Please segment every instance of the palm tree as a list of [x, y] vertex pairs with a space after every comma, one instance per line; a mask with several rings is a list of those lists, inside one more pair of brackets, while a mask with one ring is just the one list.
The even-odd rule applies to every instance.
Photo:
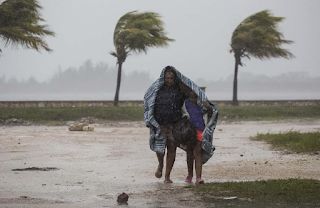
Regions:
[[238, 105], [237, 94], [237, 85], [238, 65], [243, 66], [242, 62], [242, 58], [246, 57], [250, 59], [251, 56], [262, 60], [266, 59], [282, 57], [285, 58], [290, 58], [294, 57], [292, 53], [285, 49], [281, 48], [281, 44], [290, 44], [294, 42], [292, 41], [283, 39], [283, 34], [278, 30], [277, 25], [280, 21], [284, 20], [284, 17], [273, 17], [269, 10], [264, 10], [250, 16], [240, 23], [237, 27], [233, 33], [231, 41], [231, 50], [234, 54], [235, 60], [235, 68], [233, 88], [233, 105]]
[[117, 58], [118, 72], [117, 79], [117, 83], [114, 101], [114, 106], [118, 106], [120, 86], [121, 82], [121, 78], [122, 66], [130, 52], [134, 52], [138, 53], [143, 52], [147, 53], [147, 49], [151, 47], [160, 47], [167, 46], [169, 41], [175, 41], [167, 37], [164, 31], [163, 23], [159, 14], [151, 12], [140, 13], [136, 11], [132, 11], [122, 16], [117, 23], [114, 33], [114, 44], [116, 51], [109, 53]]
[[55, 34], [54, 32], [48, 29], [46, 25], [41, 25], [38, 23], [45, 20], [41, 18], [39, 11], [42, 8], [36, 0], [5, 0], [0, 6], [0, 39], [2, 39], [5, 47], [11, 45], [16, 46], [20, 45], [28, 49], [34, 49], [38, 51], [41, 49], [43, 49], [49, 52], [51, 51], [47, 44], [42, 38], [47, 35], [54, 36]]

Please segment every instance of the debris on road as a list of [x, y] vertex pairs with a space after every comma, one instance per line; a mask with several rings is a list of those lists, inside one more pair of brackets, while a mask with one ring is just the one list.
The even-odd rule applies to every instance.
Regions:
[[129, 196], [125, 193], [123, 193], [119, 195], [117, 199], [117, 202], [120, 204], [126, 204], [128, 201]]
[[88, 127], [90, 126], [86, 123], [77, 123], [69, 125], [69, 131], [94, 131], [94, 128], [92, 127]]
[[52, 167], [46, 167], [42, 168], [36, 167], [28, 167], [30, 168], [16, 169], [12, 169], [12, 171], [50, 171], [59, 170], [58, 168]]
[[233, 196], [231, 197], [225, 197], [222, 199], [227, 200], [232, 200], [237, 199], [237, 196]]

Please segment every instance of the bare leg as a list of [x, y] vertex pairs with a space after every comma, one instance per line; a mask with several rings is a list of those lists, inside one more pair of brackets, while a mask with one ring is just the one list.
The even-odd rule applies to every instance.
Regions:
[[161, 178], [162, 177], [163, 165], [164, 159], [164, 155], [157, 153], [156, 154], [158, 159], [159, 165], [158, 163], [158, 167], [155, 173], [155, 175], [157, 178]]
[[163, 182], [168, 183], [172, 183], [172, 180], [170, 179], [170, 175], [173, 165], [175, 161], [176, 153], [176, 146], [173, 140], [167, 139], [167, 153], [166, 166], [165, 181]]
[[197, 141], [195, 147], [194, 146], [193, 152], [195, 159], [195, 168], [196, 176], [197, 178], [201, 178], [202, 170], [202, 162], [203, 164], [202, 151], [201, 153], [202, 149], [201, 144], [202, 142], [198, 140]]
[[188, 171], [188, 175], [191, 176], [193, 175], [193, 167], [194, 161], [193, 163], [194, 159], [193, 152], [193, 147], [189, 146], [188, 145], [187, 154], [187, 163]]

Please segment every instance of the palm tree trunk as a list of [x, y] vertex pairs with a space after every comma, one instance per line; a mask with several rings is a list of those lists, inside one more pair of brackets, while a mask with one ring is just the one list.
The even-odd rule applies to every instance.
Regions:
[[235, 57], [236, 61], [235, 62], [235, 71], [234, 75], [233, 88], [233, 98], [232, 105], [237, 106], [239, 105], [237, 97], [237, 89], [238, 91], [237, 87], [238, 83], [237, 85], [238, 68], [238, 67], [240, 63], [240, 58], [236, 56]]
[[119, 62], [118, 65], [118, 70], [117, 81], [117, 85], [115, 95], [114, 102], [114, 106], [118, 106], [119, 98], [120, 87], [121, 81], [122, 66], [122, 62]]

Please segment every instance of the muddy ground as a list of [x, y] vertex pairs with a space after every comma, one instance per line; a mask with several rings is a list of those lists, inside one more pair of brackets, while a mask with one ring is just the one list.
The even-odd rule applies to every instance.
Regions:
[[[157, 166], [156, 154], [149, 149], [148, 136], [149, 132], [143, 122], [120, 122], [112, 124], [90, 124], [96, 129], [92, 132], [69, 132], [67, 126], [52, 127], [44, 126], [0, 126], [0, 207], [55, 207], [59, 208], [72, 207], [207, 207], [195, 195], [181, 188], [187, 185], [184, 181], [187, 172], [185, 156], [185, 152], [179, 149], [172, 173], [173, 184], [164, 184], [163, 179], [158, 179], [153, 176]], [[292, 178], [306, 178], [320, 180], [320, 154], [293, 154], [271, 150], [269, 145], [256, 141], [251, 141], [249, 137], [261, 133], [273, 133], [291, 130], [298, 130], [302, 132], [320, 131], [320, 120], [316, 121], [268, 122], [247, 122], [219, 124], [214, 135], [215, 154], [203, 168], [203, 177], [206, 182], [214, 182]], [[129, 193], [128, 205], [118, 205], [116, 201], [118, 195], [123, 192]]]

